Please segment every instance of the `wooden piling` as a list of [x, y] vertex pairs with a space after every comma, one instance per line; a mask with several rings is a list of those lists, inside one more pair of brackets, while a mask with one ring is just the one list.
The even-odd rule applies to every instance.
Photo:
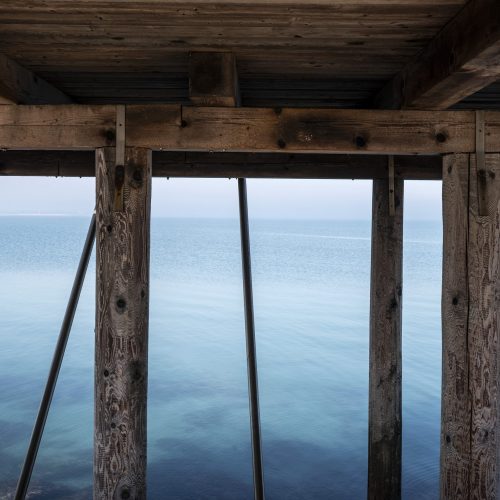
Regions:
[[401, 498], [401, 434], [402, 426], [401, 403], [401, 384], [402, 372], [401, 349], [402, 274], [403, 202], [404, 185], [401, 179], [394, 180], [394, 215], [390, 216], [390, 197], [388, 180], [373, 180], [372, 241], [370, 326], [369, 414], [368, 500], [396, 500]]
[[127, 148], [125, 165], [115, 165], [115, 148], [103, 148], [96, 151], [97, 219], [97, 269], [95, 380], [94, 492], [94, 500], [127, 499], [146, 500], [146, 428], [149, 261], [151, 179], [151, 152], [146, 149]]
[[498, 389], [500, 365], [499, 361], [500, 287], [500, 155], [494, 154], [486, 155], [484, 166], [477, 168], [475, 155], [446, 155], [443, 164], [443, 212], [444, 234], [442, 313], [443, 333], [442, 421], [441, 442], [441, 499], [446, 500], [479, 499], [483, 500], [496, 499], [500, 493], [499, 482], [499, 462], [500, 440], [498, 430], [499, 400]]

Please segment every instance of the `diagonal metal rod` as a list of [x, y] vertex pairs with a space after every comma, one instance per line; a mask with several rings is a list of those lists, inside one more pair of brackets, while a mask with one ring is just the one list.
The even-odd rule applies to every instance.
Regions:
[[15, 496], [15, 500], [24, 500], [26, 496], [35, 462], [56, 384], [77, 306], [91, 254], [95, 238], [96, 228], [96, 217], [94, 212], [91, 220], [83, 250], [69, 299], [57, 342], [45, 388], [38, 412], [20, 477], [17, 486]]
[[262, 459], [258, 388], [257, 364], [254, 320], [251, 263], [246, 182], [243, 178], [238, 178], [240, 225], [242, 261], [244, 298], [245, 322], [248, 378], [250, 414], [253, 467], [254, 500], [264, 500], [264, 483]]

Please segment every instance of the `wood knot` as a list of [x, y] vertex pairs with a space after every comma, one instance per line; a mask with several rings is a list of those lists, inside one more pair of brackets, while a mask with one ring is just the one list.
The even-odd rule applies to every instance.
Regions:
[[119, 312], [123, 312], [125, 310], [126, 306], [126, 301], [122, 298], [118, 298], [116, 302], [116, 306]]
[[281, 139], [278, 139], [277, 143], [279, 148], [284, 149], [286, 146], [286, 141], [285, 143], [284, 139], [280, 138]]
[[455, 296], [454, 298], [453, 296], [452, 303], [454, 306], [458, 305], [459, 300], [457, 296]]
[[188, 126], [188, 122], [186, 120], [182, 119], [180, 125], [181, 128], [186, 128]]

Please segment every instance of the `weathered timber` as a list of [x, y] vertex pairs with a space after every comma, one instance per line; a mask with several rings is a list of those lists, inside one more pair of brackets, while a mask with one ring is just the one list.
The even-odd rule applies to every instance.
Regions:
[[[187, 100], [188, 51], [235, 50], [245, 104], [256, 101], [268, 105], [308, 105], [316, 82], [327, 78], [331, 81], [350, 79], [359, 86], [368, 81], [372, 87], [360, 96], [345, 97], [332, 86], [323, 99], [316, 101], [321, 106], [336, 106], [338, 102], [359, 108], [367, 97], [400, 70], [409, 59], [416, 56], [463, 4], [465, 0], [417, 0], [407, 1], [357, 0], [353, 2], [321, 0], [202, 1], [140, 1], [116, 0], [112, 2], [43, 0], [32, 1], [11, 0], [0, 3], [1, 43], [3, 49], [28, 67], [41, 73], [80, 102], [141, 102], [142, 98], [154, 102], [164, 102], [163, 95], [155, 93], [150, 74], [160, 82], [173, 78], [184, 80], [184, 95]], [[270, 83], [278, 78], [289, 80], [295, 92], [290, 98], [278, 91], [275, 96], [262, 98], [263, 91], [245, 86], [248, 79], [262, 79]], [[116, 89], [130, 78], [135, 75], [126, 94], [117, 97]], [[98, 87], [89, 95], [91, 85]], [[107, 73], [106, 81], [100, 77]]]
[[369, 500], [400, 499], [401, 493], [402, 383], [401, 337], [402, 333], [402, 269], [403, 247], [403, 208], [404, 180], [396, 179], [394, 185], [394, 215], [390, 216], [389, 205], [390, 194], [388, 180], [374, 180], [373, 185], [371, 284], [370, 319], [369, 415], [368, 478], [368, 496]]
[[189, 95], [191, 102], [197, 105], [206, 106], [226, 106], [231, 107], [238, 106], [240, 101], [236, 62], [234, 54], [229, 52], [191, 52], [189, 56]]
[[471, 413], [469, 389], [468, 326], [467, 252], [468, 222], [469, 155], [449, 155], [444, 157], [443, 166], [443, 278], [442, 301], [442, 371], [441, 446], [441, 499], [446, 500], [464, 500], [469, 498], [470, 455], [470, 423]]
[[[157, 149], [203, 151], [321, 153], [432, 154], [449, 152], [471, 152], [475, 146], [475, 114], [471, 112], [440, 112], [369, 110], [230, 108], [198, 107], [153, 106], [127, 105], [127, 144]], [[488, 151], [500, 146], [500, 133], [497, 138], [493, 132], [500, 124], [500, 114], [486, 112], [487, 134], [486, 147]]]
[[445, 109], [494, 82], [500, 78], [500, 9], [497, 0], [470, 0], [458, 14], [444, 27], [416, 59], [412, 61], [384, 87], [375, 99], [376, 107], [392, 109], [406, 108], [433, 109]]
[[[362, 179], [387, 178], [387, 160], [385, 156], [361, 155], [277, 154], [247, 153], [199, 153], [156, 151], [152, 155], [152, 164], [153, 177], [164, 177], [239, 178], [288, 178], [303, 179], [307, 178], [326, 179]], [[0, 176], [45, 176], [68, 177], [92, 177], [95, 173], [95, 154], [90, 151], [8, 151], [0, 151]], [[440, 180], [442, 176], [442, 161], [440, 156], [395, 156], [395, 177], [410, 180]]]
[[[127, 148], [125, 166], [115, 165], [115, 148], [103, 148], [96, 151], [97, 219], [97, 274], [95, 394], [94, 481], [94, 499], [101, 500], [130, 498], [142, 500], [146, 499], [146, 425], [149, 277], [149, 250], [151, 183], [151, 155], [147, 149]], [[123, 191], [123, 210], [114, 210], [117, 190]]]
[[75, 104], [71, 105], [44, 105], [36, 106], [4, 105], [0, 106], [0, 149], [38, 149], [70, 150], [95, 149], [99, 147], [114, 146], [115, 140], [116, 106], [106, 105], [91, 106]]
[[[400, 154], [433, 154], [463, 152], [473, 152], [475, 148], [475, 113], [471, 111], [425, 111], [302, 109], [232, 108], [226, 107], [185, 107], [173, 105], [130, 105], [126, 107], [127, 133], [126, 142], [130, 146], [159, 150], [188, 151], [303, 153]], [[12, 106], [0, 106], [0, 149], [90, 149], [114, 145], [116, 106], [108, 105]], [[500, 152], [500, 112], [485, 112], [486, 134], [486, 152]]]
[[71, 98], [46, 81], [3, 54], [0, 54], [0, 97], [5, 103], [28, 104], [67, 104], [72, 102]]
[[[499, 381], [500, 273], [500, 155], [487, 155], [484, 170], [478, 170], [474, 155], [453, 155], [445, 158], [443, 174], [444, 230], [443, 297], [443, 386], [441, 452], [441, 496], [444, 500], [453, 499], [496, 499], [500, 493], [499, 482], [500, 462], [500, 439], [498, 431], [499, 405], [498, 385]], [[485, 211], [480, 215], [480, 199]]]

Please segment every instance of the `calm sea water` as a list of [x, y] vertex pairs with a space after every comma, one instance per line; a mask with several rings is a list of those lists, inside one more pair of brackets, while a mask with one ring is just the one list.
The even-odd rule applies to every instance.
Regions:
[[[365, 499], [367, 479], [368, 331], [370, 246], [370, 221], [276, 221], [252, 220], [251, 230], [264, 461], [268, 499]], [[152, 219], [148, 447], [148, 496], [153, 499], [252, 499], [251, 462], [238, 224], [233, 220]], [[0, 217], [0, 499], [10, 498], [19, 473], [89, 220], [70, 217]], [[441, 344], [440, 331], [441, 226], [438, 222], [406, 222], [405, 227], [404, 288], [403, 488], [405, 499], [434, 499], [438, 497]], [[33, 477], [31, 499], [91, 499], [92, 459], [94, 299], [95, 265], [90, 267]]]

